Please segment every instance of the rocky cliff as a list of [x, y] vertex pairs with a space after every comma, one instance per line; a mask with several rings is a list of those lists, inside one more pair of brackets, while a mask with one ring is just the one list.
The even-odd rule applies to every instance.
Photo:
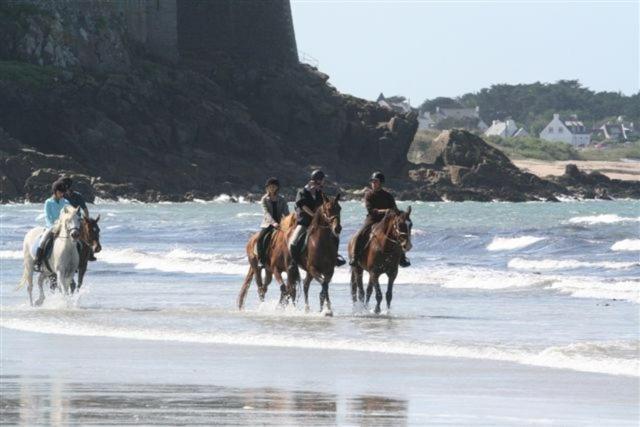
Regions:
[[266, 176], [278, 175], [287, 187], [301, 185], [312, 167], [323, 167], [335, 183], [346, 186], [364, 183], [371, 169], [383, 169], [390, 175], [400, 175], [407, 165], [406, 154], [418, 124], [413, 115], [395, 114], [368, 101], [341, 94], [327, 83], [328, 76], [306, 65], [295, 63], [248, 63], [224, 52], [212, 59], [188, 58], [175, 62], [160, 58], [130, 38], [130, 22], [117, 10], [104, 6], [106, 2], [65, 1], [58, 2], [16, 1], [0, 4], [0, 136], [2, 200], [41, 200], [47, 193], [51, 179], [61, 174], [75, 175], [89, 194], [104, 197], [128, 196], [148, 200], [187, 200], [194, 197], [208, 197], [224, 192], [258, 191]]

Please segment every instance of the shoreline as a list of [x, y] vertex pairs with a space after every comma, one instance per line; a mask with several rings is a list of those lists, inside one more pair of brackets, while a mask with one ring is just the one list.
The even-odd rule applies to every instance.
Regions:
[[[379, 354], [374, 358], [365, 353], [225, 345], [143, 341], [112, 338], [49, 335], [45, 343], [34, 332], [20, 332], [1, 328], [5, 350], [3, 358], [4, 420], [22, 416], [35, 420], [57, 413], [81, 424], [94, 415], [96, 408], [83, 406], [78, 398], [85, 393], [91, 396], [99, 412], [126, 414], [129, 418], [148, 413], [151, 418], [141, 418], [140, 423], [161, 422], [157, 417], [173, 413], [173, 419], [197, 419], [214, 414], [222, 423], [237, 420], [279, 424], [305, 421], [315, 424], [351, 423], [366, 420], [418, 424], [432, 421], [461, 423], [478, 422], [505, 424], [551, 421], [566, 424], [584, 424], [597, 420], [618, 425], [633, 425], [638, 419], [638, 378], [518, 365], [508, 362], [441, 357]], [[144, 401], [161, 401], [168, 405], [150, 412], [145, 405], [119, 405], [134, 395], [144, 397]], [[22, 401], [56, 394], [57, 398], [40, 407], [20, 406]], [[167, 390], [173, 395], [192, 394], [183, 404], [164, 402]]]
[[618, 179], [624, 181], [640, 181], [640, 160], [616, 161], [571, 160], [565, 161], [549, 161], [533, 159], [511, 159], [514, 164], [522, 170], [533, 174], [541, 178], [552, 176], [559, 176], [563, 175], [568, 164], [574, 164], [581, 170], [585, 172], [590, 172], [597, 171], [612, 179]]

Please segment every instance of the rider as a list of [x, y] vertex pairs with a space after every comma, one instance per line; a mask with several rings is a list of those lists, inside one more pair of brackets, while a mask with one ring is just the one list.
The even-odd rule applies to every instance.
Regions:
[[47, 229], [36, 252], [36, 258], [34, 266], [35, 271], [40, 272], [42, 268], [42, 261], [43, 263], [45, 249], [51, 240], [59, 231], [59, 225], [57, 221], [63, 208], [70, 204], [64, 197], [64, 193], [67, 188], [59, 181], [57, 181], [52, 184], [52, 196], [46, 200], [44, 207], [45, 220]]
[[[89, 218], [89, 213], [84, 196], [80, 193], [72, 189], [73, 182], [70, 177], [64, 177], [58, 180], [65, 186], [65, 191], [64, 198], [75, 208], [80, 206], [85, 217], [85, 218]], [[94, 253], [91, 247], [89, 247], [89, 254], [88, 261], [96, 261]], [[77, 214], [80, 215], [80, 210]]]
[[260, 266], [263, 267], [266, 263], [266, 255], [272, 233], [274, 230], [279, 228], [279, 223], [282, 218], [289, 214], [288, 205], [284, 198], [278, 194], [280, 186], [279, 180], [274, 177], [270, 177], [265, 184], [266, 193], [260, 200], [263, 209], [264, 215], [259, 236], [257, 242], [257, 249]]
[[[387, 211], [392, 210], [397, 211], [398, 209], [394, 197], [382, 187], [386, 179], [382, 172], [376, 171], [371, 176], [370, 181], [371, 189], [366, 190], [364, 199], [366, 208], [368, 213], [364, 224], [357, 234], [353, 257], [348, 264], [355, 266], [369, 239], [371, 229], [373, 225], [383, 219]], [[404, 253], [399, 263], [400, 267], [407, 267], [411, 264]]]
[[[310, 180], [307, 185], [298, 191], [295, 201], [295, 208], [297, 224], [296, 228], [289, 241], [289, 248], [294, 265], [299, 258], [302, 247], [301, 243], [305, 238], [307, 229], [311, 222], [315, 212], [323, 203], [323, 193], [322, 189], [324, 184], [325, 175], [322, 170], [318, 169], [311, 173]], [[340, 266], [345, 264], [345, 260], [338, 254], [335, 265]], [[336, 238], [336, 245], [339, 243]]]

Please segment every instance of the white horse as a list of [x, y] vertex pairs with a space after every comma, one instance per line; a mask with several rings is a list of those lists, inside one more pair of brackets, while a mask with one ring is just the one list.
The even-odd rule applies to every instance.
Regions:
[[[74, 275], [79, 265], [79, 255], [77, 247], [77, 241], [80, 235], [80, 219], [78, 215], [79, 208], [74, 208], [66, 205], [61, 212], [59, 218], [53, 228], [59, 233], [55, 238], [50, 257], [42, 263], [42, 271], [38, 278], [38, 283], [40, 295], [35, 305], [42, 305], [45, 298], [43, 287], [44, 281], [47, 276], [55, 274], [57, 279], [57, 283], [62, 285], [65, 295], [67, 295]], [[32, 296], [34, 265], [35, 261], [32, 251], [33, 244], [39, 244], [39, 238], [45, 230], [43, 227], [35, 227], [26, 234], [23, 243], [24, 267], [23, 274], [18, 289], [27, 284], [31, 306], [34, 305]]]

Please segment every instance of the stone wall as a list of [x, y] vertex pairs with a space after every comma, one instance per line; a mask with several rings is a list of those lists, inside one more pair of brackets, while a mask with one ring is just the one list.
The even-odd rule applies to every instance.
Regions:
[[261, 1], [245, 0], [206, 1], [192, 0], [178, 0], [177, 6], [178, 26], [178, 46], [181, 58], [187, 60], [215, 60], [222, 55], [227, 55], [241, 63], [249, 65], [289, 65], [298, 62], [298, 58], [289, 0], [265, 0]]

